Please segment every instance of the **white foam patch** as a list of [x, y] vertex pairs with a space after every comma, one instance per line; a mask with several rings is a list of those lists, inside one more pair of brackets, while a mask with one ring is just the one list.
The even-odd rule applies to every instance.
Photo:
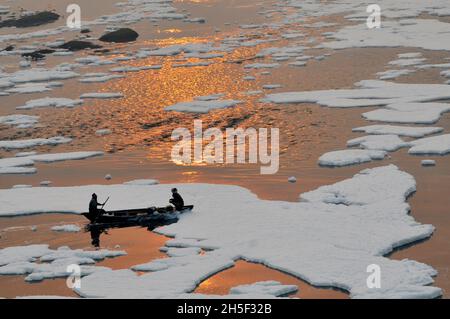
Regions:
[[228, 108], [236, 106], [241, 101], [233, 100], [217, 100], [201, 101], [196, 100], [188, 102], [181, 102], [164, 108], [167, 111], [190, 112], [191, 113], [207, 113], [213, 110], [218, 109]]
[[0, 167], [0, 174], [33, 174], [37, 172], [37, 169], [32, 167]]
[[388, 80], [398, 78], [398, 77], [408, 75], [413, 73], [417, 70], [406, 69], [402, 69], [400, 70], [394, 69], [396, 70], [389, 70], [381, 72], [378, 72], [377, 75], [378, 76], [380, 80]]
[[38, 122], [39, 118], [39, 116], [34, 116], [19, 114], [12, 114], [14, 115], [0, 116], [0, 124], [15, 126], [18, 128], [28, 128], [32, 127]]
[[295, 285], [284, 285], [277, 281], [261, 281], [250, 284], [246, 284], [237, 286], [231, 288], [228, 294], [224, 295], [200, 294], [196, 293], [192, 293], [184, 294], [177, 296], [177, 298], [184, 299], [268, 299], [277, 298], [294, 293], [298, 291], [298, 287]]
[[171, 257], [180, 257], [187, 256], [198, 255], [201, 251], [201, 249], [197, 247], [189, 247], [187, 248], [169, 248], [165, 251], [168, 256]]
[[118, 92], [94, 92], [92, 93], [85, 93], [80, 96], [80, 99], [88, 99], [86, 98], [95, 99], [105, 99], [118, 98], [122, 98], [123, 96], [123, 94]]
[[13, 167], [26, 166], [30, 166], [34, 164], [34, 161], [28, 157], [15, 157], [11, 158], [4, 158], [0, 159], [0, 167]]
[[32, 187], [32, 185], [22, 184], [15, 184], [17, 185], [13, 185], [12, 188], [28, 188]]
[[380, 109], [368, 112], [362, 114], [362, 116], [368, 120], [375, 121], [380, 121], [392, 123], [405, 123], [428, 124], [432, 124], [438, 121], [443, 113], [450, 111], [450, 104], [444, 103], [409, 103], [396, 103], [390, 104], [384, 109]]
[[421, 58], [402, 58], [400, 59], [391, 61], [390, 63], [389, 61], [389, 65], [402, 66], [400, 67], [409, 66], [413, 66], [421, 64], [423, 64], [423, 62], [427, 59]]
[[74, 61], [77, 63], [85, 65], [93, 66], [97, 66], [114, 64], [116, 62], [109, 60], [105, 59], [99, 56], [88, 56], [84, 57], [76, 58]]
[[444, 70], [446, 71], [442, 71], [440, 74], [445, 77], [450, 78], [450, 70]]
[[396, 135], [368, 135], [370, 136], [365, 136], [352, 139], [347, 142], [347, 146], [351, 147], [358, 146], [365, 149], [372, 150], [380, 150], [392, 152], [397, 150], [403, 147], [406, 147], [410, 144], [405, 142], [400, 138]]
[[365, 22], [355, 25], [347, 26], [334, 33], [333, 36], [337, 41], [325, 42], [324, 46], [329, 48], [340, 49], [358, 47], [415, 47], [430, 50], [450, 50], [450, 43], [446, 40], [448, 36], [447, 33], [450, 28], [450, 24], [436, 20], [430, 19], [407, 19], [398, 21], [383, 21], [383, 28], [368, 30]]
[[290, 92], [270, 94], [265, 97], [262, 101], [282, 104], [283, 103], [317, 103], [323, 106], [340, 108], [353, 107], [384, 106], [384, 108], [364, 113], [362, 116], [369, 120], [396, 123], [408, 123], [429, 124], [438, 121], [441, 115], [446, 112], [450, 111], [450, 104], [433, 102], [439, 100], [445, 100], [450, 98], [450, 94], [448, 89], [448, 85], [434, 84], [404, 84], [373, 80], [367, 80], [356, 83], [357, 89], [327, 90], [303, 92]]
[[288, 39], [292, 39], [303, 38], [305, 35], [301, 33], [285, 33], [281, 35], [283, 38]]
[[4, 158], [0, 159], [0, 174], [16, 174], [35, 173], [36, 169], [32, 167], [28, 167], [33, 165], [37, 162], [49, 163], [53, 162], [71, 160], [80, 160], [96, 156], [100, 156], [103, 155], [103, 152], [93, 151], [81, 151], [79, 152], [56, 153], [44, 154], [34, 154], [34, 152], [25, 152], [19, 156], [11, 158]]
[[52, 295], [30, 295], [26, 296], [16, 296], [15, 299], [77, 299], [79, 298], [73, 297], [64, 296]]
[[307, 64], [307, 62], [303, 61], [297, 61], [289, 63], [290, 66], [301, 67], [306, 66]]
[[27, 246], [20, 246], [10, 247], [0, 250], [0, 275], [26, 275], [25, 281], [40, 281], [45, 279], [49, 279], [67, 277], [73, 273], [68, 270], [68, 266], [74, 264], [81, 265], [81, 276], [85, 276], [91, 273], [108, 270], [110, 268], [94, 266], [85, 266], [107, 258], [111, 258], [126, 255], [126, 251], [113, 251], [104, 249], [95, 251], [88, 251], [80, 249], [73, 250], [66, 246], [62, 246], [55, 250], [48, 248], [48, 245], [31, 245]]
[[0, 78], [0, 89], [8, 88], [14, 86], [14, 83], [9, 80]]
[[0, 250], [0, 266], [3, 266], [9, 264], [21, 262], [31, 262], [37, 260], [35, 259], [51, 252], [47, 245], [30, 245], [28, 246], [21, 246], [11, 247], [5, 248]]
[[324, 154], [318, 159], [318, 164], [322, 166], [337, 167], [359, 164], [372, 161], [373, 160], [381, 160], [385, 158], [386, 152], [378, 150], [369, 150], [349, 149], [347, 150], [332, 151]]
[[103, 136], [111, 134], [113, 132], [109, 129], [100, 129], [98, 130], [94, 133], [98, 136]]
[[125, 77], [121, 75], [112, 74], [108, 75], [100, 76], [84, 77], [79, 79], [79, 82], [84, 83], [101, 83], [116, 79], [124, 78]]
[[365, 80], [354, 84], [358, 87], [354, 89], [326, 90], [300, 92], [289, 92], [270, 94], [266, 96], [265, 100], [269, 102], [278, 103], [317, 103], [324, 106], [332, 107], [379, 106], [405, 102], [417, 103], [448, 99], [450, 96], [447, 85], [437, 84], [407, 84], [397, 83], [375, 80]]
[[214, 94], [203, 96], [199, 96], [194, 98], [195, 100], [202, 101], [206, 101], [217, 100], [223, 97], [226, 94], [220, 93], [216, 93], [218, 94]]
[[59, 136], [48, 138], [40, 138], [24, 140], [4, 140], [0, 141], [0, 148], [9, 149], [17, 149], [28, 148], [45, 145], [55, 145], [67, 143], [71, 142], [73, 140], [70, 138]]
[[159, 181], [155, 179], [137, 179], [135, 180], [129, 181], [124, 183], [124, 184], [129, 185], [143, 186], [144, 185], [154, 185], [159, 184]]
[[28, 151], [30, 152], [19, 152], [15, 154], [15, 157], [22, 157], [26, 156], [37, 155], [37, 152], [33, 151]]
[[401, 59], [407, 59], [418, 58], [422, 57], [422, 53], [420, 52], [410, 52], [406, 53], [398, 54], [398, 57]]
[[450, 67], [450, 63], [440, 63], [438, 64], [426, 64], [417, 66], [418, 69], [425, 69], [442, 68], [448, 68]]
[[246, 64], [244, 67], [244, 68], [249, 69], [253, 69], [270, 68], [275, 68], [281, 66], [277, 63], [255, 63], [251, 64]]
[[443, 131], [443, 127], [419, 127], [405, 126], [383, 125], [370, 125], [368, 126], [353, 128], [353, 132], [364, 132], [368, 134], [373, 134], [377, 135], [382, 134], [392, 134], [400, 136], [413, 137], [417, 138], [422, 137], [433, 134], [439, 133]]
[[260, 90], [250, 90], [252, 91], [243, 92], [243, 94], [250, 96], [257, 95], [265, 93], [264, 92]]
[[59, 225], [51, 227], [52, 232], [53, 231], [60, 232], [78, 232], [82, 229], [78, 226], [73, 224], [70, 224], [66, 225]]
[[411, 142], [410, 141], [411, 147], [408, 152], [409, 154], [422, 155], [430, 154], [437, 155], [445, 155], [450, 153], [450, 134], [441, 135], [419, 139]]
[[43, 162], [48, 163], [60, 161], [73, 160], [79, 160], [86, 159], [91, 157], [100, 156], [104, 154], [103, 152], [99, 151], [79, 151], [77, 152], [58, 153], [42, 154], [34, 155], [26, 157], [27, 158], [32, 160], [36, 162]]
[[[52, 53], [53, 56], [70, 56], [74, 55], [74, 52], [70, 51], [57, 51]], [[61, 44], [63, 44], [62, 42]]]
[[236, 294], [240, 295], [245, 294], [256, 294], [269, 295], [277, 297], [297, 292], [299, 288], [295, 285], [283, 285], [277, 281], [262, 281], [251, 284], [237, 286], [230, 289], [230, 294]]
[[61, 69], [61, 68], [56, 67], [52, 69], [39, 68], [35, 68], [26, 70], [20, 70], [13, 73], [5, 75], [2, 80], [6, 80], [16, 84], [20, 83], [39, 82], [47, 82], [57, 80], [64, 80], [76, 77], [80, 74], [74, 73], [76, 72]]
[[41, 93], [45, 92], [50, 91], [55, 87], [62, 86], [62, 83], [58, 82], [51, 82], [35, 83], [29, 82], [31, 83], [24, 83], [16, 85], [12, 88], [7, 89], [6, 92], [9, 93], [24, 94]]
[[264, 90], [265, 89], [275, 89], [280, 88], [283, 86], [279, 84], [267, 84], [262, 86]]
[[37, 99], [31, 100], [26, 102], [25, 105], [16, 107], [16, 109], [30, 109], [39, 108], [52, 107], [59, 108], [66, 107], [70, 108], [74, 107], [83, 103], [83, 101], [79, 99], [61, 98], [50, 97], [46, 97], [44, 98]]

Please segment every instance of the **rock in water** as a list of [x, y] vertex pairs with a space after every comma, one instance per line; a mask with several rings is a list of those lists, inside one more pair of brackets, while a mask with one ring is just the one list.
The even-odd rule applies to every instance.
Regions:
[[133, 30], [129, 28], [121, 28], [121, 29], [111, 32], [105, 34], [101, 37], [99, 39], [100, 41], [107, 42], [114, 42], [119, 43], [135, 41], [138, 37], [138, 33]]
[[101, 46], [93, 43], [92, 42], [77, 40], [74, 40], [67, 42], [59, 46], [59, 48], [65, 49], [71, 51], [77, 51], [87, 49], [96, 49], [101, 48]]
[[1, 50], [0, 49], [0, 53], [2, 51], [7, 51], [8, 52], [13, 50], [14, 48], [14, 46], [12, 45], [8, 45], [7, 47]]
[[29, 52], [21, 54], [22, 57], [28, 57], [35, 61], [39, 60], [44, 59], [46, 54], [50, 54], [55, 52], [55, 50], [51, 49], [41, 49], [31, 52]]
[[56, 21], [60, 16], [56, 13], [48, 11], [38, 12], [30, 15], [26, 15], [15, 19], [11, 19], [0, 21], [0, 27], [14, 27], [21, 28], [38, 26]]
[[422, 160], [421, 163], [422, 166], [435, 166], [436, 164], [437, 163], [433, 160], [428, 159], [426, 160]]
[[31, 62], [27, 60], [23, 60], [19, 62], [19, 66], [22, 68], [30, 67], [31, 66]]

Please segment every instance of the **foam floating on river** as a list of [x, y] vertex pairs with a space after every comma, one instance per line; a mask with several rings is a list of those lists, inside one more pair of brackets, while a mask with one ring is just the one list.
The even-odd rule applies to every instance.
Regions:
[[36, 168], [29, 166], [33, 166], [37, 162], [49, 163], [54, 162], [70, 160], [80, 160], [96, 156], [100, 156], [103, 155], [103, 152], [95, 151], [81, 151], [77, 152], [58, 153], [42, 154], [35, 154], [32, 152], [25, 152], [19, 156], [11, 158], [4, 158], [0, 159], [0, 174], [31, 174], [37, 172]]
[[[215, 273], [231, 266], [239, 259], [261, 263], [303, 279], [316, 286], [332, 286], [347, 290], [353, 298], [435, 298], [443, 292], [437, 287], [430, 286], [437, 271], [429, 266], [410, 260], [392, 260], [384, 256], [397, 247], [415, 242], [429, 237], [435, 229], [430, 225], [423, 225], [415, 221], [409, 210], [406, 198], [416, 190], [414, 178], [393, 165], [371, 169], [363, 170], [352, 178], [301, 195], [302, 201], [297, 203], [260, 200], [248, 190], [235, 186], [201, 184], [155, 185], [98, 185], [66, 187], [10, 189], [0, 190], [0, 196], [5, 199], [0, 208], [0, 215], [7, 216], [51, 212], [65, 212], [80, 213], [86, 211], [86, 203], [93, 191], [101, 197], [111, 196], [108, 204], [110, 209], [135, 208], [164, 205], [172, 187], [177, 187], [187, 202], [196, 204], [194, 211], [180, 216], [178, 223], [156, 229], [159, 233], [174, 237], [178, 247], [196, 247], [208, 250], [203, 254], [167, 258], [160, 270], [148, 274], [140, 275], [129, 269], [99, 271], [83, 278], [78, 294], [88, 297], [112, 297], [135, 298], [178, 297], [192, 290], [203, 280]], [[383, 286], [379, 289], [369, 289], [366, 284], [367, 276], [366, 267], [372, 264], [378, 264], [383, 271]], [[275, 224], [278, 232], [272, 231]], [[241, 214], [242, 209], [248, 213]]]
[[82, 229], [79, 226], [71, 224], [67, 224], [69, 225], [59, 225], [51, 227], [52, 232], [53, 231], [60, 232], [78, 232]]
[[370, 125], [368, 126], [353, 128], [353, 132], [364, 132], [368, 134], [376, 134], [374, 135], [383, 134], [392, 134], [400, 136], [412, 137], [417, 138], [422, 137], [433, 134], [439, 133], [443, 131], [443, 127], [423, 127], [405, 126], [383, 125]]
[[46, 97], [44, 98], [37, 99], [31, 100], [26, 102], [25, 105], [16, 107], [16, 109], [29, 109], [40, 108], [51, 107], [60, 108], [65, 107], [70, 108], [74, 107], [83, 103], [83, 101], [79, 99], [61, 98], [50, 97]]
[[347, 146], [351, 147], [355, 146], [359, 146], [362, 148], [370, 150], [379, 150], [392, 152], [397, 150], [403, 147], [406, 147], [410, 144], [405, 142], [400, 138], [396, 135], [389, 135], [370, 135], [356, 138], [352, 139], [347, 142]]
[[14, 126], [20, 129], [33, 127], [38, 121], [39, 120], [39, 116], [35, 116], [19, 114], [12, 114], [14, 115], [0, 116], [0, 124], [2, 124]]
[[40, 138], [24, 140], [4, 140], [0, 141], [0, 148], [7, 149], [17, 149], [28, 148], [45, 145], [55, 145], [67, 143], [71, 142], [73, 140], [70, 138], [59, 136], [48, 138]]
[[195, 113], [207, 113], [212, 110], [219, 109], [228, 108], [236, 106], [241, 101], [235, 100], [210, 100], [206, 101], [200, 100], [196, 100], [188, 102], [181, 102], [164, 108], [167, 111], [173, 111]]
[[66, 246], [59, 247], [57, 250], [50, 249], [48, 245], [30, 245], [28, 246], [18, 246], [10, 247], [0, 250], [0, 275], [27, 275], [24, 280], [32, 282], [64, 277], [67, 277], [73, 273], [68, 270], [68, 266], [75, 264], [80, 265], [81, 276], [83, 276], [101, 271], [110, 270], [106, 267], [93, 266], [96, 262], [107, 258], [111, 258], [126, 255], [126, 251], [113, 251], [104, 249], [93, 251], [78, 249], [73, 250]]
[[442, 102], [433, 102], [431, 101], [446, 100], [450, 98], [450, 93], [448, 89], [448, 85], [436, 84], [409, 84], [397, 83], [375, 80], [365, 80], [355, 84], [356, 89], [325, 90], [302, 92], [289, 92], [270, 94], [265, 97], [262, 101], [280, 104], [295, 103], [317, 103], [323, 106], [341, 108], [379, 106], [384, 108], [378, 109], [364, 113], [363, 117], [369, 120], [396, 123], [405, 123], [430, 124], [438, 121], [442, 114], [450, 111], [450, 104]]
[[442, 135], [434, 136], [420, 139], [410, 142], [411, 146], [408, 152], [409, 154], [420, 155], [425, 155], [429, 154], [436, 155], [445, 155], [450, 153], [450, 134], [446, 134]]
[[118, 98], [122, 98], [123, 96], [123, 94], [122, 93], [114, 92], [98, 92], [100, 93], [94, 92], [96, 93], [85, 93], [80, 96], [80, 99], [88, 99], [86, 98], [95, 99], [103, 99]]
[[373, 160], [380, 160], [384, 159], [386, 155], [386, 151], [376, 150], [371, 150], [350, 149], [346, 150], [332, 151], [324, 154], [319, 158], [318, 162], [320, 166], [337, 167], [346, 166], [350, 165], [359, 164], [372, 161]]

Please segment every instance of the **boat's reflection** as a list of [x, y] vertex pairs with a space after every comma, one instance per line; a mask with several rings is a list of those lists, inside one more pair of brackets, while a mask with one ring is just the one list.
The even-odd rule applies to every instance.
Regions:
[[134, 227], [138, 226], [145, 227], [150, 231], [152, 231], [158, 227], [169, 225], [178, 221], [178, 218], [173, 218], [171, 219], [167, 219], [148, 221], [144, 223], [118, 223], [114, 224], [96, 223], [91, 223], [86, 226], [85, 230], [90, 232], [91, 238], [91, 243], [93, 247], [98, 248], [100, 247], [100, 238], [102, 234], [109, 234], [108, 230], [115, 228], [119, 228]]

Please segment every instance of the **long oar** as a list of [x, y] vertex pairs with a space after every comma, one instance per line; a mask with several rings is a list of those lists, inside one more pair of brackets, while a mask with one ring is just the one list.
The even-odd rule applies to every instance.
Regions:
[[102, 204], [102, 209], [108, 201], [110, 197], [108, 196], [106, 201]]

